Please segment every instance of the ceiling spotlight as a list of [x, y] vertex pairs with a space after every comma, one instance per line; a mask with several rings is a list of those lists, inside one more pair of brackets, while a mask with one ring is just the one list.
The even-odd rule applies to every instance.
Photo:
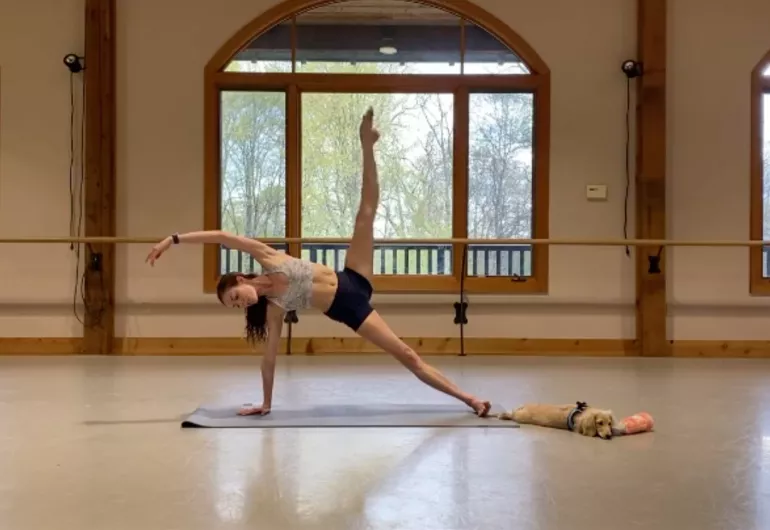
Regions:
[[379, 47], [379, 52], [384, 55], [393, 55], [397, 54], [398, 51], [396, 47], [387, 45], [386, 45]]
[[80, 57], [74, 54], [67, 54], [63, 59], [65, 66], [69, 69], [72, 74], [81, 72], [84, 68]]

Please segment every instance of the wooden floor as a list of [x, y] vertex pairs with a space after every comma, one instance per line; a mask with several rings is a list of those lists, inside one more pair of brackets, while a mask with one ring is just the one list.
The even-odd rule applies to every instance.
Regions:
[[[258, 358], [57, 358], [1, 357], [0, 362], [0, 528], [12, 530], [157, 530], [430, 529], [607, 530], [621, 528], [712, 530], [770, 528], [770, 361], [759, 360], [455, 358], [430, 359], [467, 389], [510, 407], [529, 401], [568, 403], [578, 400], [613, 409], [618, 417], [646, 409], [656, 418], [656, 433], [600, 441], [557, 430], [528, 427], [517, 429], [341, 429], [181, 430], [180, 417], [202, 404], [236, 404], [261, 398]], [[280, 358], [274, 408], [333, 403], [453, 403], [450, 399], [423, 385], [387, 357]]]

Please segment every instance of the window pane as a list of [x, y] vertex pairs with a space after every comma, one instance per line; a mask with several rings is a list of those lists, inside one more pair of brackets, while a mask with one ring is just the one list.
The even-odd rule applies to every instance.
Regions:
[[530, 72], [523, 60], [491, 34], [471, 22], [465, 21], [465, 49], [463, 74], [529, 74]]
[[466, 270], [470, 276], [530, 276], [532, 272], [532, 258], [531, 245], [494, 245], [495, 238], [532, 238], [533, 198], [532, 194], [533, 140], [533, 95], [517, 93], [470, 94], [469, 146], [469, 185], [468, 234], [470, 238], [490, 238], [490, 245], [470, 245]]
[[[251, 237], [285, 237], [286, 197], [285, 160], [285, 92], [262, 92], [226, 91], [221, 93], [221, 195], [220, 212], [222, 229]], [[221, 272], [259, 272], [259, 265], [249, 256], [236, 251], [222, 249], [220, 265]]]
[[[763, 148], [762, 152], [763, 156], [763, 239], [766, 240], [770, 239], [770, 93], [763, 95], [762, 108], [762, 138]], [[770, 277], [770, 248], [766, 247], [763, 250], [763, 277]]]
[[336, 3], [307, 12], [297, 18], [297, 72], [393, 74], [460, 74], [461, 44], [460, 20], [455, 16], [437, 9], [414, 2], [389, 0], [374, 2], [366, 0]]
[[[453, 95], [448, 94], [328, 94], [304, 93], [302, 99], [302, 237], [351, 237], [361, 196], [362, 176], [361, 153], [358, 131], [361, 117], [369, 105], [374, 107], [376, 125], [382, 135], [376, 149], [380, 187], [380, 200], [374, 231], [375, 238], [451, 238], [452, 228]], [[382, 245], [374, 249], [373, 266], [374, 274], [446, 274], [452, 273], [452, 248], [447, 245]], [[303, 257], [340, 269], [344, 266], [346, 245], [308, 245], [303, 245]]]
[[770, 65], [768, 65], [764, 71], [763, 74], [763, 76], [770, 77]]
[[238, 53], [228, 65], [225, 70], [229, 72], [258, 73], [273, 72], [292, 72], [291, 37], [291, 20], [275, 26], [256, 38], [245, 48]]

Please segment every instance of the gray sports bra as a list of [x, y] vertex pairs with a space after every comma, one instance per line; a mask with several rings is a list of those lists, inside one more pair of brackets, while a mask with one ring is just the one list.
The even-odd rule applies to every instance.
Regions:
[[312, 295], [313, 278], [312, 263], [304, 260], [291, 257], [277, 267], [270, 269], [265, 269], [265, 274], [282, 273], [286, 275], [288, 279], [288, 286], [285, 292], [279, 297], [269, 297], [268, 299], [286, 311], [294, 311], [310, 307], [310, 303]]

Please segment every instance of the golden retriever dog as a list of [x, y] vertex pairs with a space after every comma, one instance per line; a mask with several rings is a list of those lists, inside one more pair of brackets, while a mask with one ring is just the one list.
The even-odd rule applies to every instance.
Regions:
[[578, 402], [572, 405], [528, 404], [513, 410], [496, 415], [500, 420], [512, 420], [518, 423], [569, 430], [588, 437], [598, 437], [605, 440], [613, 439], [613, 411], [593, 408], [582, 402]]

